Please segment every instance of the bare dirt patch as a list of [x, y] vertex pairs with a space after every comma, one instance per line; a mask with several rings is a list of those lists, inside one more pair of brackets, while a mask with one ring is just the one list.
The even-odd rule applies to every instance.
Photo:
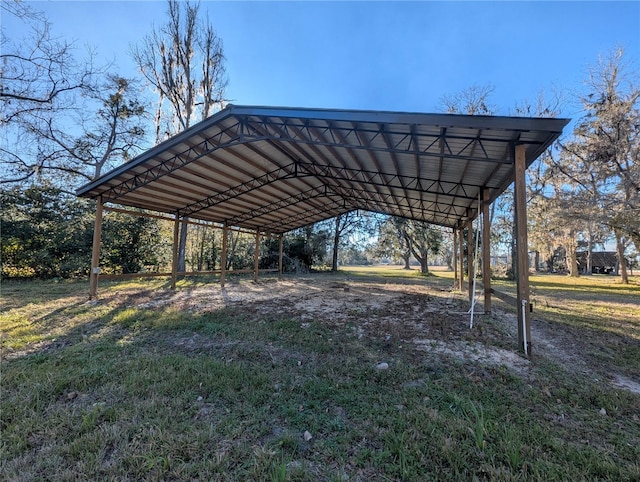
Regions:
[[[412, 347], [424, 353], [491, 365], [502, 365], [522, 375], [530, 363], [514, 351], [515, 325], [503, 311], [491, 316], [476, 316], [473, 330], [469, 328], [470, 316], [467, 312], [469, 305], [465, 295], [422, 283], [364, 279], [346, 279], [334, 277], [316, 277], [291, 280], [258, 282], [241, 281], [229, 284], [224, 288], [214, 285], [175, 292], [164, 292], [152, 300], [144, 298], [136, 306], [140, 308], [156, 309], [170, 306], [195, 313], [210, 312], [229, 307], [239, 308], [245, 313], [258, 317], [273, 316], [299, 320], [301, 328], [307, 328], [313, 321], [335, 327], [336, 331], [352, 337], [373, 339], [388, 347], [399, 346]], [[190, 339], [189, 344], [198, 342]]]
[[[217, 285], [180, 290], [156, 292], [154, 296], [133, 297], [129, 300], [135, 307], [153, 309], [171, 307], [196, 313], [210, 312], [230, 307], [239, 308], [244, 313], [258, 317], [273, 316], [299, 320], [303, 329], [315, 321], [335, 327], [336, 331], [353, 337], [377, 340], [385, 346], [413, 346], [416, 350], [431, 355], [444, 356], [467, 362], [506, 367], [516, 374], [525, 375], [532, 364], [517, 352], [517, 320], [514, 314], [494, 307], [493, 314], [476, 316], [473, 329], [469, 328], [469, 304], [466, 295], [439, 288], [428, 283], [402, 280], [362, 279], [328, 276], [317, 276], [279, 281], [271, 280], [256, 283], [243, 280], [235, 280], [223, 288]], [[638, 393], [640, 389], [640, 383], [628, 377], [596, 370], [580, 352], [573, 335], [543, 320], [534, 319], [532, 323], [535, 356], [550, 359], [586, 376], [595, 376], [607, 379], [611, 385]], [[199, 341], [189, 340], [191, 345]]]

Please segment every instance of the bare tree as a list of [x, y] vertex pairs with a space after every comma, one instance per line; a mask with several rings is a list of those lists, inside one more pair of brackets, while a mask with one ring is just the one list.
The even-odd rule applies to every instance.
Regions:
[[144, 121], [146, 114], [145, 106], [137, 98], [137, 89], [133, 81], [114, 75], [109, 75], [99, 91], [93, 91], [89, 97], [98, 107], [94, 115], [86, 119], [86, 115], [81, 115], [77, 122], [82, 132], [78, 136], [69, 135], [60, 126], [56, 127], [52, 120], [45, 123], [47, 130], [39, 134], [48, 139], [59, 148], [67, 160], [66, 166], [89, 180], [99, 177], [106, 167], [114, 167], [131, 159], [133, 154], [141, 150], [145, 134]]
[[494, 86], [489, 84], [483, 85], [475, 84], [455, 94], [446, 94], [441, 97], [439, 101], [439, 109], [447, 113], [454, 114], [479, 115], [492, 115], [495, 111], [495, 107], [490, 102], [490, 96], [495, 90]]
[[57, 146], [41, 135], [54, 123], [60, 125], [67, 122], [66, 131], [70, 129], [72, 115], [76, 114], [83, 96], [95, 96], [99, 89], [99, 81], [105, 70], [94, 66], [94, 53], [88, 50], [85, 60], [78, 60], [77, 53], [73, 44], [53, 36], [50, 24], [43, 14], [18, 1], [3, 0], [0, 5], [3, 15], [22, 23], [26, 36], [21, 38], [8, 38], [2, 30], [0, 61], [0, 127], [2, 132], [0, 142], [0, 183], [15, 183], [25, 181], [48, 170], [64, 172], [67, 159]]
[[[222, 42], [217, 35], [208, 18], [202, 22], [199, 16], [199, 3], [183, 2], [176, 0], [168, 0], [168, 19], [167, 23], [144, 38], [140, 44], [132, 47], [131, 53], [141, 72], [158, 97], [155, 118], [155, 137], [156, 143], [189, 127], [194, 123], [208, 117], [225, 104], [224, 95], [227, 83]], [[178, 271], [185, 271], [185, 261], [188, 221], [186, 217], [182, 219], [178, 256]]]

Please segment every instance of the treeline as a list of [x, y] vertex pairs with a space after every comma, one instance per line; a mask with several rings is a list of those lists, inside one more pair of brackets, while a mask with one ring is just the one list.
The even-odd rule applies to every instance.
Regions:
[[[4, 21], [10, 18], [23, 26], [24, 38], [3, 37], [0, 101], [0, 193], [1, 199], [0, 250], [3, 277], [80, 277], [88, 275], [95, 208], [92, 202], [75, 198], [73, 190], [225, 106], [226, 79], [223, 45], [210, 23], [201, 18], [199, 4], [167, 0], [167, 22], [140, 39], [131, 52], [141, 74], [136, 78], [124, 78], [113, 65], [100, 66], [91, 50], [82, 56], [74, 44], [52, 33], [53, 28], [41, 13], [17, 0], [0, 0]], [[640, 248], [640, 79], [619, 49], [594, 64], [577, 99], [567, 99], [560, 93], [547, 94], [508, 109], [509, 115], [559, 117], [568, 102], [577, 102], [582, 113], [567, 135], [528, 169], [529, 233], [530, 251], [536, 251], [547, 270], [561, 269], [578, 276], [578, 259], [585, 259], [588, 274], [592, 252], [606, 245], [615, 246], [623, 280], [627, 282], [626, 263], [638, 259]], [[285, 235], [285, 270], [302, 271], [322, 266], [335, 270], [341, 263], [386, 260], [409, 266], [416, 261], [425, 274], [434, 258], [451, 265], [451, 233], [436, 226], [367, 213], [350, 213]], [[101, 263], [104, 272], [119, 273], [167, 270], [170, 264], [173, 226], [161, 220], [110, 212], [104, 218]], [[220, 269], [220, 229], [192, 224], [185, 218], [179, 237], [179, 271], [204, 271]], [[473, 86], [455, 94], [443, 96], [438, 111], [471, 115], [491, 115], [499, 113], [492, 101], [493, 86]], [[508, 191], [490, 207], [492, 253], [509, 254], [513, 247], [512, 193]], [[253, 268], [254, 236], [234, 232], [230, 236], [227, 269]], [[261, 268], [275, 267], [277, 255], [276, 239], [262, 238]], [[170, 52], [190, 52], [177, 57]]]
[[[40, 185], [26, 188], [16, 187], [2, 191], [1, 242], [2, 276], [12, 278], [67, 278], [86, 277], [89, 273], [95, 217], [95, 203], [69, 195], [56, 186]], [[170, 271], [172, 254], [173, 222], [154, 218], [117, 212], [107, 212], [103, 220], [100, 264], [103, 274], [114, 274]], [[328, 224], [318, 224], [287, 233], [283, 241], [283, 267], [285, 271], [303, 273], [331, 262], [330, 247], [332, 221]], [[221, 247], [222, 231], [220, 225], [190, 224], [186, 254], [186, 270], [192, 272], [219, 270], [221, 266]], [[228, 251], [225, 270], [253, 269], [256, 237], [252, 234], [231, 230], [228, 235]], [[279, 241], [277, 237], [261, 237], [259, 269], [273, 269], [279, 266]], [[365, 252], [351, 245], [344, 253], [343, 260], [367, 263]]]

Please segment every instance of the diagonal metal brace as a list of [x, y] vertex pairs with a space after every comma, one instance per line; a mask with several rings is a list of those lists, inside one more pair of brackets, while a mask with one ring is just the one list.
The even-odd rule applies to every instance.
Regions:
[[179, 210], [181, 215], [187, 216], [222, 203], [230, 199], [235, 198], [259, 188], [277, 181], [296, 177], [295, 163], [292, 163], [268, 172], [263, 175], [253, 178], [246, 182], [233, 187], [225, 191], [214, 194], [206, 198], [190, 204]]

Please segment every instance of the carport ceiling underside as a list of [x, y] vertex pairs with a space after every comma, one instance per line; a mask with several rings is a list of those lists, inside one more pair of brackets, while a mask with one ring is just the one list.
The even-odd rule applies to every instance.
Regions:
[[449, 227], [461, 227], [477, 215], [479, 197], [485, 192], [490, 203], [505, 190], [514, 178], [514, 151], [517, 144], [525, 145], [527, 166], [537, 158], [560, 134], [568, 119], [506, 117], [240, 106], [230, 105], [222, 111], [164, 142], [78, 190], [78, 196], [102, 199], [102, 203], [111, 203], [173, 214], [276, 234], [352, 211], [363, 210], [410, 218]]

